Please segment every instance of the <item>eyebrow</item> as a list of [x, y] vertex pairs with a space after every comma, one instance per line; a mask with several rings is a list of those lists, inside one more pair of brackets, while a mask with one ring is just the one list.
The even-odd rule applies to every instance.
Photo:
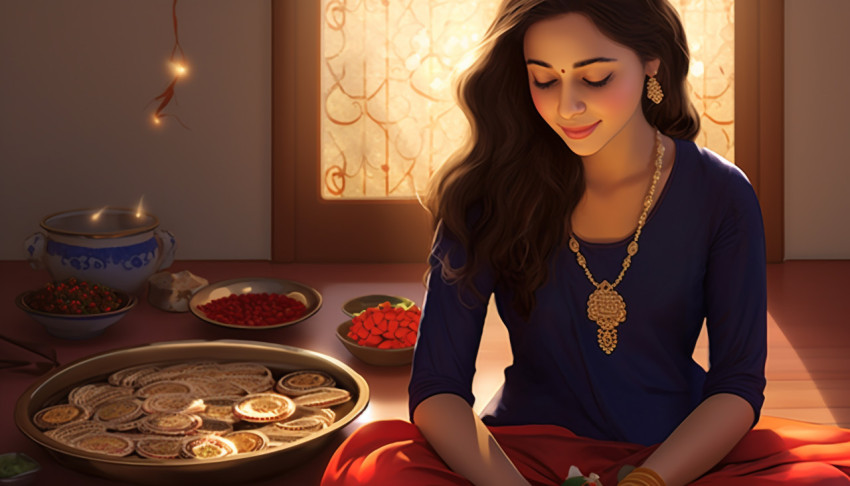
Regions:
[[[616, 59], [603, 57], [598, 57], [579, 61], [573, 64], [573, 68], [580, 68], [594, 63], [601, 62], [613, 62], [617, 61]], [[530, 65], [531, 64], [538, 65], [547, 68], [552, 68], [552, 65], [543, 61], [538, 60], [534, 59], [529, 59], [525, 62]]]

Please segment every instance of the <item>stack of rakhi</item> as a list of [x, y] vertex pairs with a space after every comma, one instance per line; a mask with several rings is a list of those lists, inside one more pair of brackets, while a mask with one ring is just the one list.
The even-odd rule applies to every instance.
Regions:
[[110, 375], [107, 382], [91, 383], [71, 389], [66, 403], [46, 407], [34, 415], [33, 422], [54, 440], [81, 450], [113, 456], [125, 456], [135, 453], [142, 457], [157, 459], [195, 458], [200, 459], [215, 458], [291, 445], [334, 424], [336, 414], [333, 408], [352, 399], [348, 391], [337, 387], [334, 379], [325, 372], [314, 370], [293, 371], [276, 379], [267, 367], [256, 363], [194, 362], [167, 366], [147, 365], [122, 369]]

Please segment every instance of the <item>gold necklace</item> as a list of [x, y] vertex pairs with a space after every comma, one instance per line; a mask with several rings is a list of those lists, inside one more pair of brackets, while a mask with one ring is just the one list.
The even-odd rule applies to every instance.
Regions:
[[627, 246], [627, 255], [622, 264], [622, 269], [615, 281], [611, 283], [605, 280], [600, 283], [596, 282], [587, 266], [585, 257], [580, 253], [578, 242], [572, 232], [569, 241], [569, 247], [575, 253], [578, 264], [583, 268], [587, 277], [596, 290], [592, 292], [588, 299], [588, 318], [596, 323], [600, 327], [597, 331], [598, 343], [600, 347], [605, 353], [610, 355], [617, 346], [617, 326], [626, 320], [626, 307], [622, 296], [614, 289], [622, 280], [626, 271], [630, 266], [632, 257], [638, 252], [638, 241], [652, 203], [657, 183], [661, 176], [662, 162], [665, 149], [662, 143], [660, 131], [656, 130], [656, 151], [655, 170], [649, 190], [644, 200], [643, 207], [634, 236], [633, 241]]

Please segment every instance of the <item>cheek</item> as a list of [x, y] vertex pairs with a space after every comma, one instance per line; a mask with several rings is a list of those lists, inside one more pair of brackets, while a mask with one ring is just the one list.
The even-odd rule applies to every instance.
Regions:
[[633, 86], [623, 83], [622, 85], [612, 86], [604, 95], [599, 97], [597, 101], [597, 105], [599, 109], [612, 114], [622, 112], [626, 115], [630, 115], [634, 110], [636, 105], [640, 103], [641, 90], [636, 90]]
[[553, 102], [552, 97], [548, 95], [549, 93], [541, 90], [531, 89], [531, 96], [535, 109], [542, 118], [548, 121], [553, 115], [552, 111], [557, 109], [557, 100], [554, 101], [554, 109], [553, 106]]
[[534, 106], [537, 112], [542, 116], [544, 115], [543, 110], [543, 105], [542, 100], [540, 96], [536, 90], [532, 90], [531, 95]]

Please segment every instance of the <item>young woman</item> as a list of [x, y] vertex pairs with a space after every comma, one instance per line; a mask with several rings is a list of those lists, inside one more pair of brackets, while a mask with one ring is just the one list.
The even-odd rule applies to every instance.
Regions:
[[[700, 125], [685, 88], [690, 55], [681, 23], [667, 0], [505, 0], [483, 43], [478, 59], [459, 81], [459, 100], [472, 126], [469, 142], [437, 175], [426, 202], [434, 218], [436, 233], [430, 260], [431, 268], [409, 386], [412, 424], [400, 421], [373, 422], [357, 431], [335, 452], [322, 484], [465, 484], [488, 485], [561, 484], [571, 465], [599, 474], [604, 485], [761, 484], [850, 484], [850, 431], [765, 418], [759, 422], [765, 384], [766, 306], [764, 235], [758, 200], [744, 174], [721, 157], [692, 143]], [[489, 296], [493, 295], [509, 333], [514, 359], [494, 408], [480, 419], [472, 410], [471, 383]], [[705, 372], [691, 356], [704, 319], [709, 333], [711, 367]]]

